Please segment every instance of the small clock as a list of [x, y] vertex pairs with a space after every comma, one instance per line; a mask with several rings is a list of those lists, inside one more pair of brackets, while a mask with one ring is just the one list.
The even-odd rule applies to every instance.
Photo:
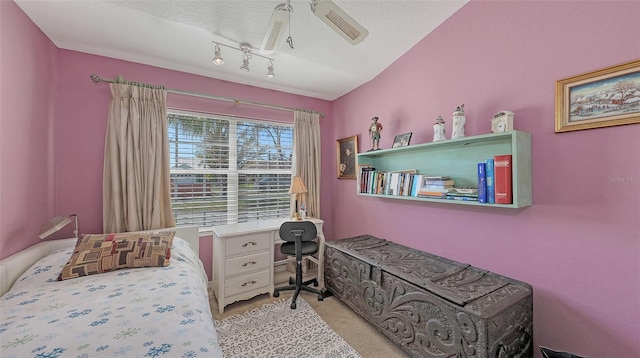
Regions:
[[500, 111], [495, 115], [491, 121], [491, 129], [493, 133], [498, 133], [510, 131], [514, 129], [513, 126], [514, 113], [509, 111]]

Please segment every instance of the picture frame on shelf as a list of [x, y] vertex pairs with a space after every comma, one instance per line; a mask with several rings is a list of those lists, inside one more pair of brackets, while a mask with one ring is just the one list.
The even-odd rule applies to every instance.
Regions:
[[555, 118], [555, 133], [606, 127], [629, 124], [640, 123], [640, 59], [625, 63], [574, 76], [556, 81]]
[[402, 134], [398, 135], [395, 136], [394, 141], [392, 147], [393, 148], [405, 147], [409, 145], [411, 140], [412, 132]]
[[358, 139], [357, 135], [346, 137], [347, 138], [338, 139], [336, 143], [337, 161], [337, 179], [356, 179], [357, 158], [358, 150]]

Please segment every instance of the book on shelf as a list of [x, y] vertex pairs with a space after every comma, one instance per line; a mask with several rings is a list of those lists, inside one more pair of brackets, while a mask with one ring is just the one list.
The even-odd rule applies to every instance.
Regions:
[[485, 160], [486, 168], [486, 179], [487, 195], [486, 193], [487, 199], [487, 203], [495, 203], [495, 198], [494, 175], [494, 159], [490, 158]]
[[423, 192], [419, 192], [417, 196], [419, 198], [423, 198], [442, 199], [446, 199], [447, 197], [446, 193], [435, 193]]
[[367, 193], [367, 190], [372, 171], [375, 171], [375, 167], [371, 165], [359, 165], [359, 172], [357, 178], [358, 181], [357, 186], [357, 190], [361, 193]]
[[454, 184], [454, 180], [449, 177], [445, 177], [449, 179], [429, 179], [429, 177], [425, 176], [424, 175], [422, 182], [422, 186], [451, 186], [451, 188]]
[[387, 194], [390, 195], [397, 195], [398, 184], [399, 178], [399, 173], [389, 173], [390, 175], [390, 181], [388, 190]]
[[447, 194], [453, 189], [451, 188], [435, 188], [423, 187], [418, 191], [417, 196], [419, 197], [440, 198], [446, 198]]
[[469, 197], [478, 198], [478, 193], [460, 193], [455, 191], [451, 191], [447, 193], [448, 196], [465, 197]]
[[446, 193], [437, 194], [437, 193], [430, 194], [426, 193], [418, 193], [417, 197], [420, 198], [442, 199], [446, 199], [447, 197]]
[[478, 192], [478, 188], [470, 187], [455, 187], [453, 188], [454, 190], [450, 193], [465, 194], [475, 194], [477, 197]]
[[404, 193], [406, 186], [407, 179], [407, 175], [403, 173], [401, 173], [399, 177], [398, 190], [398, 194], [396, 195], [403, 196], [404, 194]]
[[382, 175], [384, 176], [383, 190], [381, 194], [387, 195], [389, 194], [391, 179], [391, 174], [386, 172]]
[[380, 194], [382, 193], [382, 189], [384, 185], [385, 177], [384, 172], [378, 172], [378, 180], [377, 185], [375, 190], [375, 194]]
[[452, 200], [469, 201], [478, 201], [478, 197], [476, 196], [464, 196], [452, 195], [448, 195], [447, 194], [446, 199]]
[[427, 181], [437, 181], [450, 180], [453, 179], [449, 176], [440, 176], [428, 175], [424, 175], [424, 179]]
[[421, 175], [417, 174], [413, 174], [410, 196], [416, 197], [417, 195], [417, 193], [420, 187], [421, 179]]
[[495, 197], [495, 204], [512, 204], [512, 155], [499, 155], [494, 157], [494, 175]]
[[478, 189], [478, 201], [482, 203], [487, 203], [487, 198], [486, 175], [486, 162], [482, 162], [477, 164]]

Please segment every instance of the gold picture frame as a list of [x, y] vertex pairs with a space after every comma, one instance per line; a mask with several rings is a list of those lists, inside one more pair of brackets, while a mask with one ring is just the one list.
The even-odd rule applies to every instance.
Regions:
[[597, 128], [629, 124], [640, 123], [640, 59], [625, 63], [556, 81], [555, 118], [555, 133]]
[[357, 158], [358, 150], [358, 139], [357, 135], [337, 140], [336, 146], [337, 158], [337, 179], [356, 179]]

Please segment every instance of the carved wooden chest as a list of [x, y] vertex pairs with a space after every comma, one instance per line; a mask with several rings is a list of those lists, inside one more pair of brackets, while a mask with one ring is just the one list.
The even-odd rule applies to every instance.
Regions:
[[528, 284], [461, 263], [366, 235], [325, 243], [325, 282], [326, 288], [375, 326], [413, 357], [531, 357], [533, 353], [532, 330], [532, 287]]

